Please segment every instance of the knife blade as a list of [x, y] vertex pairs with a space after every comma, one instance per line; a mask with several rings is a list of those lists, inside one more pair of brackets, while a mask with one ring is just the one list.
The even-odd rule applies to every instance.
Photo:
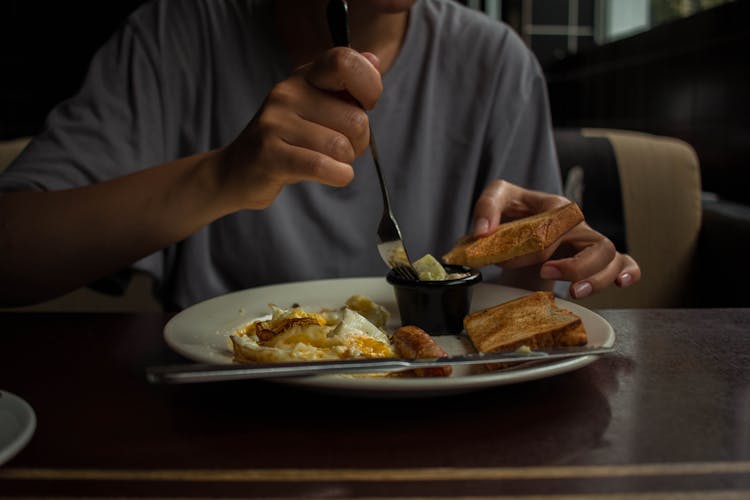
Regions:
[[401, 358], [368, 358], [268, 363], [216, 364], [184, 364], [149, 367], [146, 373], [148, 381], [155, 384], [177, 384], [304, 376], [330, 374], [343, 374], [383, 372], [388, 373], [423, 368], [438, 367], [452, 365], [470, 365], [494, 363], [515, 363], [528, 361], [553, 360], [594, 355], [610, 354], [614, 351], [614, 347], [598, 347], [582, 346], [530, 351], [518, 351], [498, 353], [472, 353], [463, 355], [434, 358], [405, 359]]

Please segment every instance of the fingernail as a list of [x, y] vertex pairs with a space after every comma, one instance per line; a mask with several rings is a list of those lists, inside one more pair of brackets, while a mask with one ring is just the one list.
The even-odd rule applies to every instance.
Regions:
[[489, 227], [489, 221], [485, 218], [479, 218], [475, 221], [474, 230], [474, 234], [482, 234], [486, 233]]
[[632, 278], [631, 274], [626, 272], [626, 273], [621, 274], [619, 277], [620, 287], [625, 287], [631, 284], [632, 280]]
[[542, 266], [540, 273], [542, 279], [556, 280], [562, 278], [562, 272], [557, 268], [553, 266], [549, 265], [547, 266]]
[[573, 294], [575, 298], [583, 298], [591, 294], [592, 290], [592, 286], [589, 282], [580, 282], [573, 286]]

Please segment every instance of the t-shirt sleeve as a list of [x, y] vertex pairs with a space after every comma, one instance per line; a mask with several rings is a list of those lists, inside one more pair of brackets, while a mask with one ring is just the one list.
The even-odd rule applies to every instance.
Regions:
[[[124, 24], [119, 32], [114, 35], [94, 55], [83, 83], [77, 94], [56, 106], [47, 117], [44, 128], [0, 177], [0, 193], [15, 191], [49, 191], [79, 187], [116, 178], [165, 161], [165, 143], [162, 89], [155, 32], [149, 28], [148, 13], [141, 9]], [[136, 263], [134, 267], [161, 278], [163, 264], [161, 254], [153, 254]]]

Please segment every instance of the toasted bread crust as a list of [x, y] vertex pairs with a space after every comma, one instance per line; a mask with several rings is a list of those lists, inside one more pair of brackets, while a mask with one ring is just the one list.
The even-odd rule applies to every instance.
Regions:
[[465, 238], [461, 240], [447, 253], [442, 258], [445, 263], [465, 265], [475, 268], [503, 262], [510, 259], [542, 250], [550, 245], [565, 233], [584, 220], [583, 214], [576, 203], [572, 202], [564, 206], [510, 222], [500, 224], [495, 232], [478, 238]]
[[583, 345], [587, 343], [587, 335], [581, 319], [573, 313], [556, 305], [554, 301], [554, 295], [550, 292], [540, 291], [467, 315], [464, 320], [465, 329], [475, 347], [481, 352], [513, 351], [524, 345], [532, 349], [550, 347]]

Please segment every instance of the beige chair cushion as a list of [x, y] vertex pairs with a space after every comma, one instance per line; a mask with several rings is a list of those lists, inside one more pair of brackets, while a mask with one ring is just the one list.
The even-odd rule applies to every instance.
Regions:
[[690, 291], [693, 259], [701, 224], [701, 183], [698, 157], [690, 145], [678, 139], [631, 131], [600, 129], [583, 129], [583, 136], [603, 136], [610, 140], [617, 160], [622, 192], [622, 199], [628, 252], [639, 262], [642, 270], [642, 281], [626, 289], [613, 288], [580, 301], [584, 306], [601, 308], [672, 307], [684, 305]]
[[10, 164], [23, 150], [30, 141], [30, 137], [23, 137], [14, 139], [0, 141], [0, 172], [6, 169]]

